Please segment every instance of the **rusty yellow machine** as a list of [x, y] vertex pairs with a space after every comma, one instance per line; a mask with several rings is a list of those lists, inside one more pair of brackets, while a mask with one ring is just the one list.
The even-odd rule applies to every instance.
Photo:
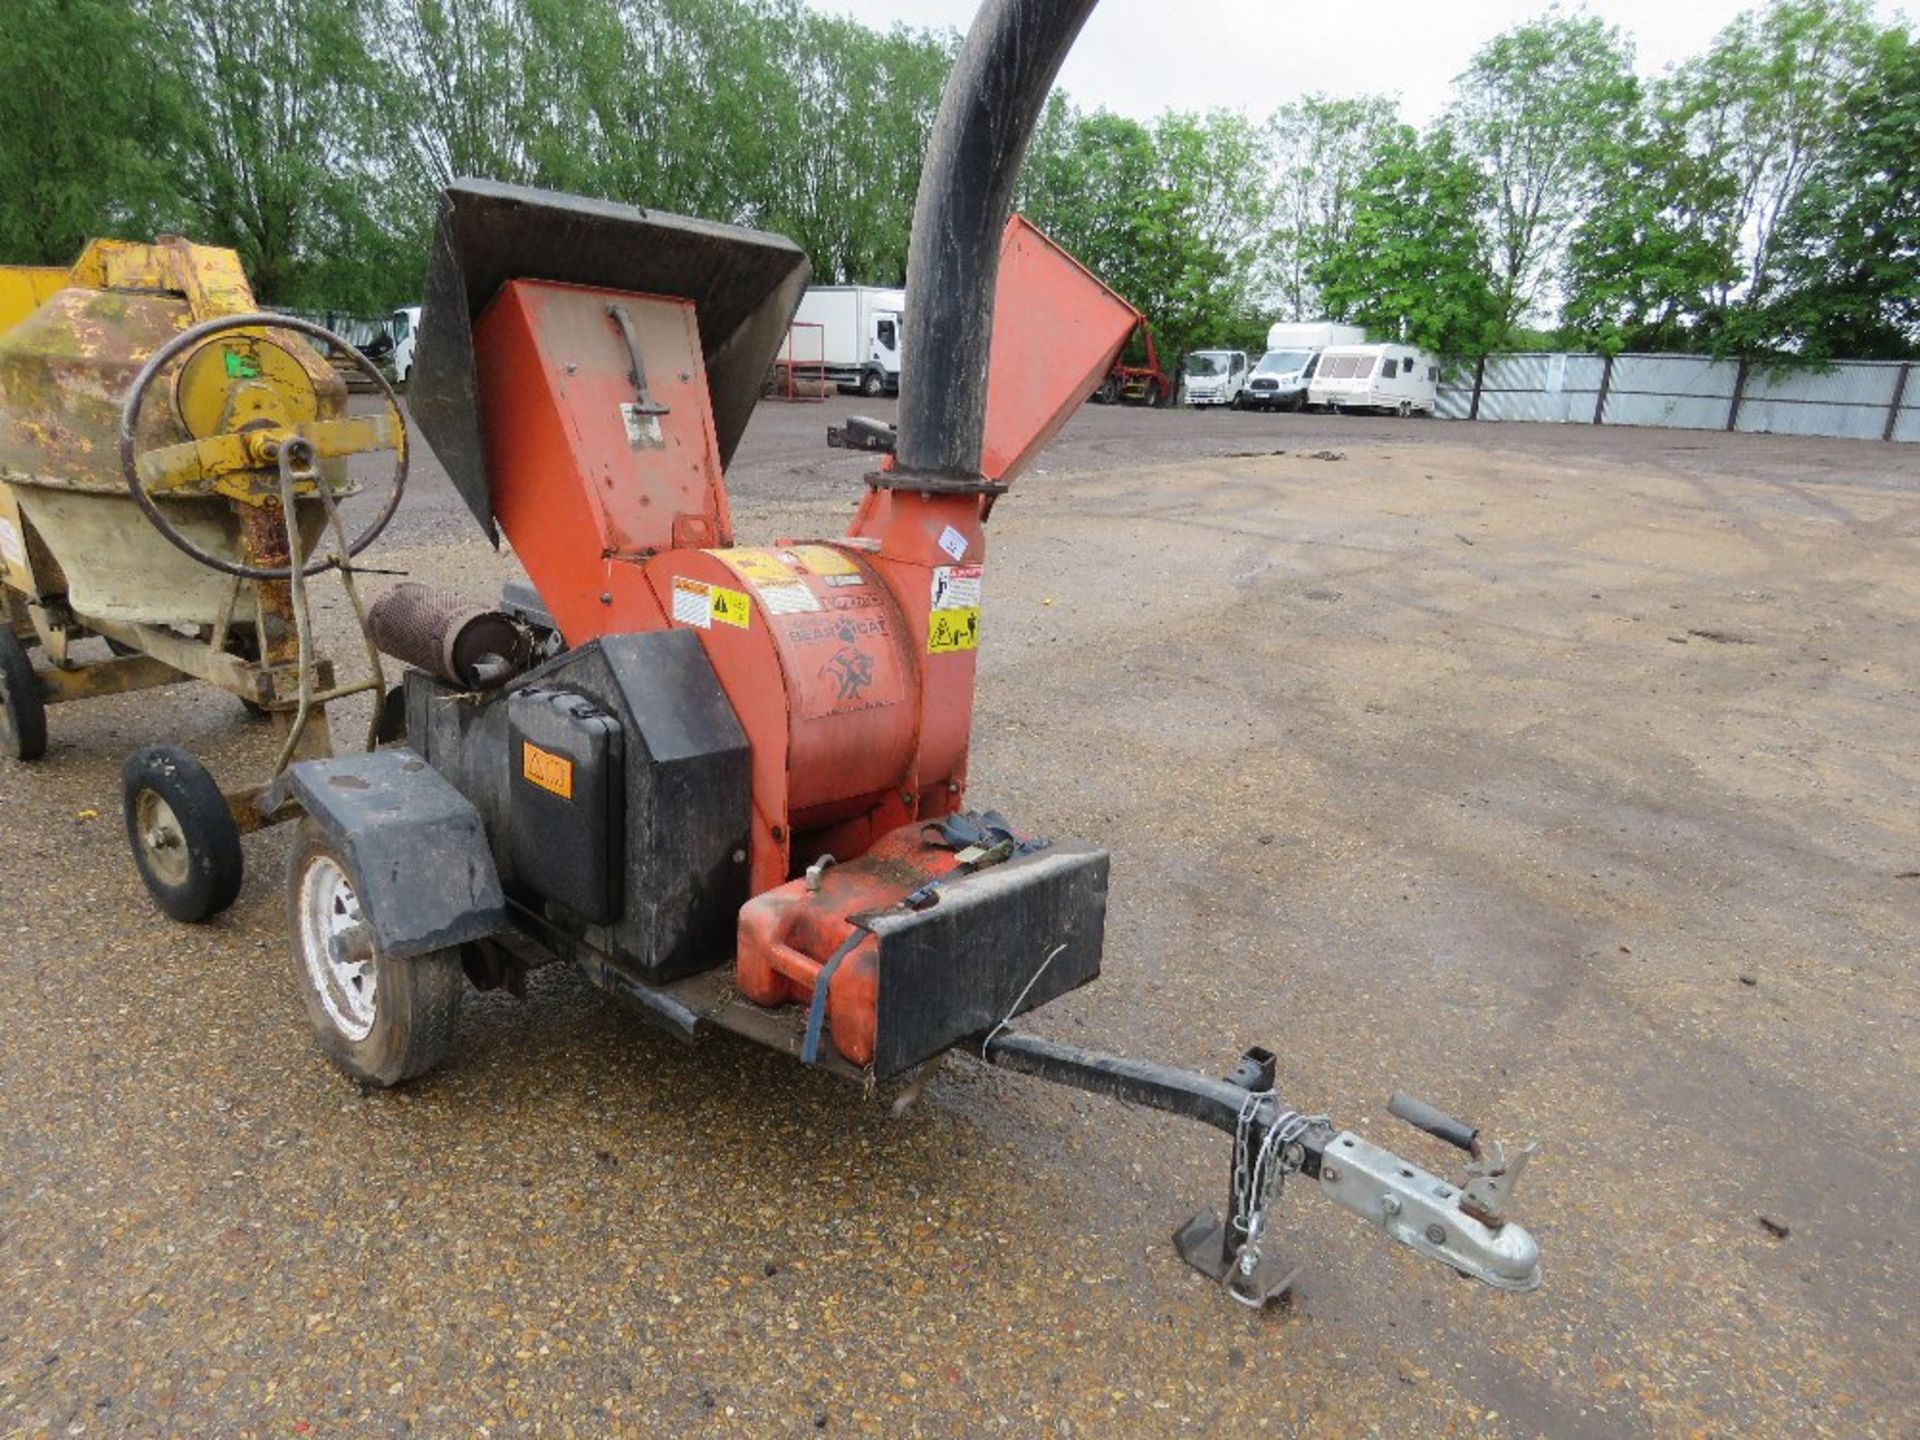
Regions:
[[[242, 834], [277, 819], [254, 803], [264, 786], [295, 760], [332, 754], [327, 705], [381, 686], [379, 656], [369, 639], [359, 677], [342, 681], [315, 645], [306, 585], [324, 571], [339, 576], [364, 634], [367, 627], [349, 562], [376, 538], [396, 510], [407, 478], [406, 435], [400, 409], [383, 377], [346, 342], [310, 322], [260, 312], [235, 254], [168, 237], [151, 244], [93, 241], [70, 270], [0, 268], [0, 754], [31, 762], [47, 749], [47, 706], [196, 679], [226, 690], [275, 727], [279, 743], [270, 773], [224, 790], [195, 756], [174, 746], [148, 745], [128, 758], [122, 778], [129, 843], [142, 878], [160, 906], [177, 920], [202, 921], [231, 904], [242, 882]], [[356, 490], [350, 457], [391, 455], [383, 501], [350, 537], [338, 504]], [[374, 414], [348, 415], [345, 382], [328, 354], [363, 372], [385, 406]]]

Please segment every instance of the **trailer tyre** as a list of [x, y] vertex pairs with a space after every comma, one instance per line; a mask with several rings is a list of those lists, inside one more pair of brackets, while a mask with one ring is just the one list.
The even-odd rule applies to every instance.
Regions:
[[133, 753], [122, 768], [123, 810], [133, 861], [156, 904], [172, 919], [198, 924], [229, 908], [240, 892], [244, 862], [238, 826], [214, 778], [194, 755], [175, 746], [149, 746]]
[[10, 626], [0, 626], [0, 754], [25, 762], [39, 759], [45, 752], [47, 740], [45, 707], [31, 661]]
[[380, 954], [359, 904], [360, 882], [346, 853], [311, 819], [302, 819], [293, 843], [288, 872], [289, 927], [297, 984], [319, 1048], [342, 1071], [364, 1084], [387, 1088], [427, 1073], [444, 1062], [451, 1051], [466, 980], [458, 946], [400, 959]]

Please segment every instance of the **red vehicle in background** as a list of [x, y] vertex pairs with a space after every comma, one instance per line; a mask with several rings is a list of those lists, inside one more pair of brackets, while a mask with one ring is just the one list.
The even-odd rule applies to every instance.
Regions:
[[1173, 404], [1176, 388], [1175, 380], [1160, 368], [1150, 328], [1143, 317], [1106, 377], [1090, 398], [1094, 403], [1107, 404], [1121, 403], [1157, 407]]

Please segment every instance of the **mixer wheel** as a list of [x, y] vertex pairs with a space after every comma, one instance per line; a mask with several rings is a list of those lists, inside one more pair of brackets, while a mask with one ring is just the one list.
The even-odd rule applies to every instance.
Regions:
[[215, 780], [195, 756], [174, 746], [150, 746], [134, 753], [123, 766], [123, 807], [130, 846], [140, 875], [159, 907], [174, 920], [201, 923], [231, 906], [240, 891], [244, 863], [238, 826]]
[[45, 753], [47, 740], [45, 707], [30, 659], [10, 627], [0, 627], [0, 754], [24, 761], [37, 760]]

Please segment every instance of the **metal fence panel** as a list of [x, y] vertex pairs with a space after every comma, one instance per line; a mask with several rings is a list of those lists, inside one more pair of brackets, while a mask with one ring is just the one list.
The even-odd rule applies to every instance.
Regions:
[[[1892, 437], [1894, 440], [1920, 443], [1920, 397], [1914, 397], [1915, 388], [1920, 388], [1920, 373], [1916, 373], [1915, 378], [1910, 378], [1908, 390], [1909, 400], [1899, 413]], [[1915, 368], [1920, 372], [1920, 367]]]
[[1882, 438], [1901, 367], [1893, 362], [1844, 362], [1827, 372], [1795, 371], [1774, 375], [1757, 369], [1750, 376], [1736, 427], [1743, 432], [1872, 439]]
[[1888, 417], [1903, 367], [1911, 378], [1891, 438], [1904, 441], [1920, 441], [1920, 363], [1843, 361], [1826, 370], [1771, 371], [1750, 365], [1742, 384], [1740, 364], [1696, 355], [1627, 354], [1615, 358], [1609, 379], [1605, 357], [1590, 353], [1522, 352], [1487, 356], [1484, 361], [1456, 357], [1444, 363], [1435, 412], [1443, 418], [1463, 419], [1474, 413], [1477, 377], [1479, 420], [1592, 423], [1605, 382], [1604, 424], [1724, 430], [1740, 396], [1735, 425], [1741, 432], [1875, 439], [1886, 437]]

